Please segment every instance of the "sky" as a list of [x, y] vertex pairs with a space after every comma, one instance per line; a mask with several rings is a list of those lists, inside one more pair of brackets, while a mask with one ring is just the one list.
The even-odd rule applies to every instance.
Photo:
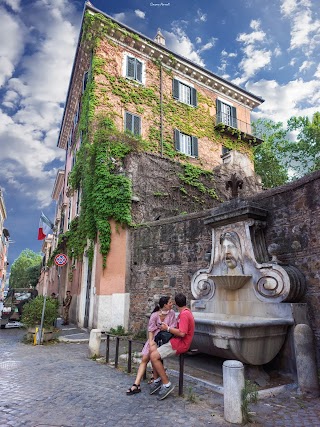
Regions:
[[[128, 0], [92, 0], [93, 6], [153, 40], [159, 27], [165, 37], [168, 48], [220, 76], [265, 99], [264, 103], [251, 115], [253, 119], [266, 118], [285, 123], [292, 116], [310, 116], [320, 109], [320, 17], [319, 0], [175, 0], [164, 1]], [[42, 242], [37, 240], [39, 220], [42, 210], [53, 222], [55, 209], [51, 196], [57, 170], [64, 168], [65, 152], [57, 147], [58, 136], [78, 38], [84, 2], [75, 0], [0, 0], [0, 187], [3, 192], [7, 213], [5, 224], [11, 236], [8, 258], [10, 266], [25, 248], [41, 253]]]

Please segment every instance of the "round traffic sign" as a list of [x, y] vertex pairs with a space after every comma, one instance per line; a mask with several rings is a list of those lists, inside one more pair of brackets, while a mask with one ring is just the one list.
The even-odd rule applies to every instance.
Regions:
[[66, 255], [64, 254], [59, 254], [55, 256], [54, 261], [57, 266], [64, 266], [68, 261], [68, 259]]

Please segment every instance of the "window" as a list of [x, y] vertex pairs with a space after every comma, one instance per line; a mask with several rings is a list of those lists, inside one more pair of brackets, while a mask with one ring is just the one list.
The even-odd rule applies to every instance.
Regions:
[[125, 112], [125, 131], [128, 131], [132, 133], [137, 136], [141, 135], [141, 119], [140, 117], [128, 112]]
[[176, 79], [173, 79], [173, 97], [181, 102], [197, 107], [197, 92], [194, 88], [183, 83]]
[[230, 151], [230, 149], [224, 146], [222, 146], [222, 156], [223, 156], [229, 153]]
[[221, 123], [225, 124], [234, 128], [238, 128], [237, 127], [236, 108], [219, 100], [217, 100], [216, 108], [217, 112], [217, 124]]
[[88, 82], [89, 72], [90, 71], [86, 71], [83, 76], [83, 81], [82, 92], [84, 92], [86, 88]]
[[80, 186], [77, 190], [76, 208], [76, 215], [79, 215], [80, 211], [81, 199], [81, 191]]
[[70, 196], [69, 201], [68, 212], [67, 227], [68, 231], [70, 228], [71, 219], [72, 207], [72, 199]]
[[189, 156], [198, 157], [198, 140], [196, 137], [192, 136], [182, 133], [178, 130], [174, 130], [174, 136], [175, 146], [176, 150], [180, 152]]
[[141, 83], [142, 83], [142, 79], [143, 63], [137, 59], [131, 56], [127, 56], [126, 59], [126, 77], [132, 79], [133, 79]]

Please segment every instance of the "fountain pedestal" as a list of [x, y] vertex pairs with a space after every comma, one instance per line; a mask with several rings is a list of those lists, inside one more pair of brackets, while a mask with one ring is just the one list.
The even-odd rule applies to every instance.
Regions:
[[207, 269], [201, 269], [193, 275], [191, 286], [195, 299], [191, 303], [191, 308], [195, 318], [195, 333], [192, 346], [202, 352], [220, 357], [238, 360], [249, 365], [261, 365], [270, 362], [279, 352], [285, 341], [288, 330], [294, 323], [292, 303], [298, 301], [305, 292], [304, 278], [296, 267], [280, 265], [274, 257], [270, 260], [265, 243], [263, 232], [267, 211], [240, 201], [237, 201], [212, 212], [211, 216], [204, 223], [212, 225], [212, 247], [210, 264]]

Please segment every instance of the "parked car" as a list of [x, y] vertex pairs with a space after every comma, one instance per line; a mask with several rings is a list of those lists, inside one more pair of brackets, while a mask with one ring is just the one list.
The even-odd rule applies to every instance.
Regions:
[[25, 304], [38, 295], [38, 291], [32, 288], [17, 288], [13, 289], [9, 289], [8, 293], [3, 302], [3, 307], [0, 313], [0, 323], [1, 329], [4, 329], [7, 324], [11, 321], [19, 321], [21, 317], [24, 304]]

